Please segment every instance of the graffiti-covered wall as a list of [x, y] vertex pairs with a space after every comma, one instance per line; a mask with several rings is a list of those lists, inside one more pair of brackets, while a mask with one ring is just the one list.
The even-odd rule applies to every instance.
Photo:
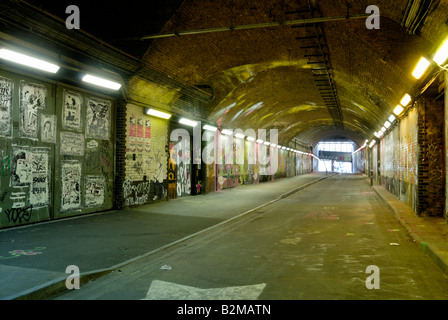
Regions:
[[168, 150], [168, 123], [166, 120], [146, 115], [143, 107], [131, 104], [127, 104], [126, 109], [126, 145], [125, 168], [125, 177], [123, 185], [123, 197], [125, 206], [140, 205], [167, 198], [168, 188], [167, 172], [169, 155]]
[[5, 71], [0, 71], [0, 149], [1, 165], [0, 192], [0, 228], [74, 215], [111, 209], [113, 205], [114, 171], [113, 161], [114, 151], [113, 129], [114, 103], [112, 99], [80, 89], [40, 79], [36, 79]]

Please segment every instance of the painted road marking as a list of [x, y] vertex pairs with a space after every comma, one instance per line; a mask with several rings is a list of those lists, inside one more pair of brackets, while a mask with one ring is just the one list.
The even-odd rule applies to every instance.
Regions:
[[253, 285], [216, 288], [203, 289], [189, 286], [181, 285], [174, 283], [157, 280], [153, 280], [146, 295], [147, 296], [141, 300], [255, 300], [259, 297], [266, 285], [266, 283]]

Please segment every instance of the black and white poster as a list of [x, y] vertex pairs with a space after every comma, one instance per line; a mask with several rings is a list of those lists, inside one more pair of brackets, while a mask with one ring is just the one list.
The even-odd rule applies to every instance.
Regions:
[[30, 204], [37, 207], [42, 206], [48, 205], [50, 202], [50, 148], [32, 148], [31, 157], [31, 173], [30, 196]]
[[41, 139], [42, 142], [55, 143], [56, 143], [56, 130], [57, 120], [56, 115], [52, 115], [42, 114], [40, 115], [41, 119], [41, 127], [40, 131]]
[[105, 193], [105, 176], [86, 176], [84, 185], [85, 189], [85, 207], [99, 207], [104, 205]]
[[38, 140], [38, 109], [46, 109], [47, 97], [47, 88], [42, 85], [34, 83], [29, 83], [22, 80], [20, 83], [20, 114], [19, 131], [21, 137], [28, 138], [34, 140]]
[[69, 129], [74, 130], [80, 132], [82, 131], [82, 119], [81, 115], [82, 111], [82, 102], [83, 100], [81, 95], [75, 92], [64, 90], [63, 97], [62, 123], [63, 129]]
[[20, 187], [29, 186], [32, 180], [32, 157], [31, 152], [29, 147], [23, 146], [12, 145], [11, 158], [11, 166], [10, 187]]
[[12, 104], [14, 84], [11, 80], [1, 77], [0, 78], [0, 136], [5, 137], [12, 137]]
[[73, 211], [81, 208], [81, 162], [74, 160], [70, 160], [66, 161], [63, 161], [61, 167], [61, 212]]
[[68, 132], [60, 131], [60, 154], [63, 155], [79, 156], [82, 157], [84, 156], [85, 144], [84, 134], [77, 134], [72, 132]]
[[110, 140], [110, 134], [111, 122], [110, 124], [111, 105], [110, 101], [97, 99], [93, 98], [87, 98], [86, 117], [86, 137], [99, 139], [106, 140]]

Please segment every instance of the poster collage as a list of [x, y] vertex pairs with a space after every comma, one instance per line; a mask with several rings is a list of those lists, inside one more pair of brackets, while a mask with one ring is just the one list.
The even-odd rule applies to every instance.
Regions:
[[[34, 208], [50, 205], [51, 197], [51, 180], [52, 176], [51, 161], [51, 147], [45, 147], [45, 143], [56, 144], [58, 141], [60, 154], [64, 159], [71, 158], [66, 156], [84, 157], [85, 147], [85, 139], [95, 139], [110, 140], [111, 124], [111, 101], [90, 97], [83, 98], [82, 94], [69, 90], [63, 89], [63, 101], [61, 119], [61, 129], [57, 130], [58, 120], [56, 115], [47, 113], [47, 104], [48, 92], [47, 87], [41, 84], [21, 80], [18, 87], [19, 107], [18, 136], [21, 145], [12, 143], [10, 154], [6, 155], [6, 150], [0, 150], [1, 162], [8, 156], [10, 172], [10, 180], [9, 187], [14, 188], [29, 187], [28, 201]], [[104, 204], [105, 198], [106, 178], [101, 175], [82, 175], [82, 160], [63, 160], [60, 164], [60, 184], [61, 196], [60, 211], [65, 212], [78, 210], [84, 207], [99, 207]], [[0, 138], [13, 138], [13, 117], [15, 113], [13, 105], [15, 89], [15, 84], [13, 80], [0, 76]], [[18, 208], [27, 206], [26, 197], [22, 196], [20, 201], [14, 201], [13, 206]], [[85, 133], [83, 133], [83, 117], [85, 113]], [[29, 144], [24, 142], [23, 138], [31, 140]], [[11, 192], [11, 196], [18, 193], [23, 194], [22, 190], [16, 193]], [[80, 190], [83, 184], [85, 190]]]

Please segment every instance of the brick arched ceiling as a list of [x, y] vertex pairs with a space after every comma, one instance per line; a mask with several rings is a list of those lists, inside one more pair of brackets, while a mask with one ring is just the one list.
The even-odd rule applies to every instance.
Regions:
[[[294, 138], [312, 145], [325, 138], [340, 137], [348, 138], [361, 145], [379, 129], [405, 93], [420, 85], [410, 74], [421, 55], [430, 57], [448, 34], [448, 0], [405, 0], [383, 1], [359, 0], [183, 0], [128, 1], [125, 5], [102, 0], [94, 7], [86, 0], [77, 0], [81, 13], [81, 28], [142, 59], [143, 63], [188, 86], [212, 87], [213, 99], [202, 113], [206, 118], [225, 127], [247, 129], [278, 128], [280, 141], [283, 145]], [[377, 5], [381, 13], [380, 30], [367, 30], [364, 19], [336, 21], [300, 26], [282, 26], [220, 32], [146, 40], [134, 40], [146, 34], [160, 33], [275, 22], [316, 17], [330, 17], [363, 14], [369, 5]], [[337, 97], [337, 107], [330, 107], [324, 81], [315, 75], [324, 72], [313, 70], [327, 66]], [[52, 1], [26, 0], [64, 18], [64, 8], [73, 2], [67, 0]], [[406, 13], [411, 6], [418, 3], [422, 4], [421, 11], [413, 11], [419, 24], [412, 30], [405, 25]], [[140, 81], [136, 79], [129, 81], [130, 90], [142, 90]], [[308, 48], [320, 45], [326, 59], [313, 55], [321, 49]], [[309, 64], [324, 60], [327, 64]]]
[[[303, 142], [313, 145], [322, 139], [334, 136], [350, 138], [361, 145], [381, 126], [401, 99], [404, 93], [408, 92], [418, 83], [410, 74], [421, 55], [430, 55], [448, 33], [445, 22], [448, 18], [447, 1], [433, 1], [425, 21], [418, 31], [421, 35], [410, 34], [401, 24], [408, 0], [378, 1], [381, 14], [380, 30], [367, 30], [364, 19], [321, 23], [304, 27], [285, 26], [211, 33], [148, 40], [149, 47], [143, 59], [146, 64], [188, 85], [205, 85], [214, 88], [214, 98], [206, 110], [207, 118], [225, 127], [246, 129], [251, 128], [278, 128], [281, 142], [286, 143], [295, 137]], [[162, 29], [160, 33], [219, 27], [223, 27], [318, 17], [347, 16], [347, 1], [283, 1], [279, 0], [251, 1], [216, 0], [212, 1], [190, 0], [184, 2]], [[324, 36], [318, 41], [324, 45], [340, 105], [342, 126], [336, 126], [334, 119], [325, 104], [323, 94], [314, 75], [316, 66], [308, 63], [322, 58], [305, 56], [314, 54], [317, 49], [307, 48], [316, 44], [316, 39], [306, 39], [317, 34]], [[360, 0], [350, 2], [350, 14], [365, 13], [367, 7], [376, 1]], [[316, 9], [313, 14], [307, 11], [310, 7]]]

